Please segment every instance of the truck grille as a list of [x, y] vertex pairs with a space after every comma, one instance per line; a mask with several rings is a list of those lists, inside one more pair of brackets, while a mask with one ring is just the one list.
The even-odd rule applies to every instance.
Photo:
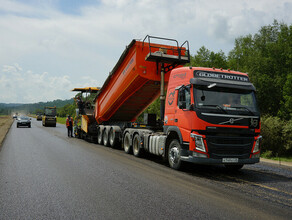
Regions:
[[218, 159], [231, 157], [235, 157], [240, 159], [244, 159], [249, 158], [252, 148], [254, 140], [254, 138], [252, 137], [232, 137], [224, 136], [226, 137], [216, 136], [206, 136], [207, 147], [208, 147], [210, 158]]

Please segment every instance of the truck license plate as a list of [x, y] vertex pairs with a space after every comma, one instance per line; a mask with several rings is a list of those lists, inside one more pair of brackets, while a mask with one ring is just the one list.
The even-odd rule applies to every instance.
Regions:
[[238, 163], [238, 158], [223, 158], [222, 161], [224, 163]]

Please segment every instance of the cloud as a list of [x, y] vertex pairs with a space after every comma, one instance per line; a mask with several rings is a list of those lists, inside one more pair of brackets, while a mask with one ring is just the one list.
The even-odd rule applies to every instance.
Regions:
[[34, 73], [31, 71], [25, 71], [17, 64], [15, 64], [10, 66], [8, 65], [3, 66], [2, 72], [0, 80], [1, 87], [0, 88], [0, 98], [1, 102], [5, 102], [9, 103], [14, 102], [29, 103], [43, 101], [48, 101], [58, 99], [67, 99], [73, 95], [69, 91], [73, 86], [70, 77], [66, 75], [57, 77], [53, 76], [46, 72], [40, 74]]
[[[233, 47], [235, 38], [244, 35], [257, 33], [261, 26], [271, 24], [276, 19], [292, 24], [292, 2], [287, 0], [227, 0], [223, 1], [213, 0], [159, 0], [117, 0], [83, 1], [75, 5], [70, 0], [70, 10], [62, 10], [62, 8], [68, 8], [62, 0], [38, 1], [29, 0], [24, 2], [13, 0], [0, 0], [0, 67], [4, 67], [0, 71], [0, 88], [15, 88], [12, 82], [7, 82], [11, 77], [27, 79], [28, 89], [37, 87], [33, 83], [37, 82], [42, 86], [40, 90], [43, 94], [34, 96], [24, 91], [19, 95], [11, 95], [9, 100], [0, 95], [0, 102], [28, 102], [50, 100], [70, 96], [61, 86], [67, 86], [67, 90], [84, 85], [89, 86], [101, 86], [119, 58], [125, 47], [134, 39], [143, 39], [147, 34], [162, 37], [174, 38], [181, 42], [189, 39], [191, 52], [193, 55], [202, 45], [213, 51], [224, 50], [227, 54]], [[59, 88], [52, 92], [53, 84]], [[45, 79], [47, 84], [41, 84]], [[10, 93], [17, 93], [13, 89]], [[70, 13], [71, 10], [79, 13]], [[15, 63], [19, 65], [10, 65]]]

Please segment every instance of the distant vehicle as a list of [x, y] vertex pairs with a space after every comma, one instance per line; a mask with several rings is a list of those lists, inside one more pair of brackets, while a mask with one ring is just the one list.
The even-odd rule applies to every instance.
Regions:
[[16, 117], [18, 116], [14, 114], [12, 117], [14, 119], [18, 118]]
[[46, 127], [49, 126], [56, 127], [56, 107], [45, 107], [44, 109], [44, 113], [42, 117], [42, 125]]
[[42, 114], [37, 114], [36, 118], [37, 120], [38, 121], [42, 121]]
[[28, 126], [26, 127], [31, 128], [31, 118], [30, 118], [26, 116], [19, 116], [17, 119], [17, 128], [19, 128], [21, 126]]

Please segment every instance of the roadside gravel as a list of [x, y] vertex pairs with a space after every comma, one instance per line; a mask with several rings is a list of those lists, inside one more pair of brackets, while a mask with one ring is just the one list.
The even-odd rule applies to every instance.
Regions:
[[13, 119], [9, 116], [0, 116], [0, 148], [1, 150], [2, 143], [13, 122]]

